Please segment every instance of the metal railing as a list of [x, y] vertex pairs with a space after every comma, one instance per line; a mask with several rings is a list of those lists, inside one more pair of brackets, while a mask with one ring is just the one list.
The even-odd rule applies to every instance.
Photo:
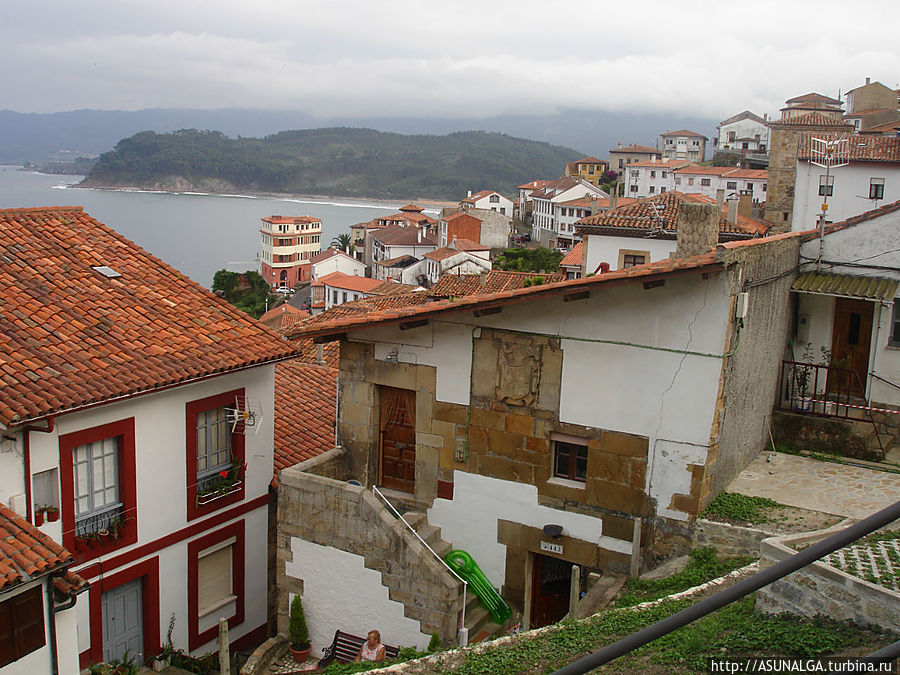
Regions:
[[[554, 672], [553, 675], [579, 675], [590, 671], [701, 618], [802, 568], [830, 554], [900, 518], [900, 501], [887, 507], [772, 566], [767, 568], [740, 582], [637, 632], [630, 635]], [[871, 655], [881, 657], [897, 656], [900, 650], [897, 642]]]
[[467, 642], [467, 636], [462, 635], [465, 628], [465, 617], [467, 597], [467, 582], [448, 565], [431, 547], [406, 520], [375, 485], [372, 486], [373, 493], [380, 497], [391, 510], [397, 518], [403, 522], [410, 531], [432, 554], [448, 571], [462, 583], [463, 587], [463, 596], [462, 609], [459, 624], [460, 646], [467, 646], [462, 642]]
[[881, 456], [884, 457], [884, 447], [869, 403], [864, 397], [865, 387], [857, 371], [852, 369], [804, 362], [782, 360], [780, 393], [777, 407], [782, 410], [814, 414], [820, 416], [871, 422], [873, 427]]
[[84, 516], [76, 516], [75, 523], [75, 537], [83, 538], [109, 534], [121, 527], [124, 522], [124, 504], [118, 503], [108, 507], [101, 511], [97, 511]]

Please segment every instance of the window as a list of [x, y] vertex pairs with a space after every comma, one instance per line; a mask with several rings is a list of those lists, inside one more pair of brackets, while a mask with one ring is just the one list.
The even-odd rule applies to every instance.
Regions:
[[745, 183], [745, 189], [751, 192], [753, 191], [753, 184], [748, 182], [749, 183]]
[[818, 195], [823, 196], [833, 196], [833, 190], [834, 176], [819, 175], [819, 186]]
[[593, 165], [589, 165], [588, 168], [588, 172], [591, 176], [592, 175], [595, 173], [595, 166]]
[[743, 142], [742, 143], [742, 149], [746, 150], [749, 149], [749, 142], [745, 142], [747, 141]]
[[689, 177], [688, 180], [688, 185], [691, 185], [691, 187], [694, 183], [694, 179], [693, 177]]
[[735, 181], [727, 181], [726, 184], [726, 189], [733, 190], [737, 189], [737, 182]]
[[562, 440], [554, 440], [554, 477], [582, 482], [586, 482], [587, 470], [587, 461], [588, 449], [586, 445]]
[[499, 210], [502, 215], [505, 215], [506, 210], [505, 207], [501, 207], [500, 210]]
[[679, 177], [675, 177], [674, 181], [675, 185], [680, 185], [681, 183], [681, 178]]
[[490, 196], [489, 201], [491, 203], [499, 203], [499, 196], [495, 194]]
[[889, 342], [889, 346], [900, 347], [900, 300], [895, 300], [894, 302], [892, 318], [891, 331]]
[[346, 292], [342, 292], [342, 303], [346, 303], [348, 301], [348, 297]]
[[710, 186], [711, 184], [711, 179], [707, 178], [702, 178], [701, 181], [701, 186]]
[[633, 184], [629, 186], [630, 193], [631, 192], [632, 192], [636, 193], [638, 190], [638, 185], [634, 184]]
[[660, 188], [660, 194], [665, 193], [667, 189], [667, 188], [663, 186], [663, 187]]
[[661, 174], [661, 178], [665, 179], [666, 177], [667, 179], [667, 171], [662, 171]]
[[762, 186], [762, 191], [765, 192], [767, 191], [767, 185], [765, 182]]
[[235, 429], [233, 421], [229, 419], [229, 410], [234, 408], [239, 397], [243, 398], [244, 390], [240, 389], [186, 403], [187, 474], [188, 478], [187, 503], [187, 519], [191, 520], [229, 504], [242, 500], [245, 492], [244, 436], [242, 429]]
[[655, 186], [651, 185], [650, 187], [649, 185], [649, 193], [651, 194], [655, 194]]
[[45, 645], [45, 636], [42, 586], [38, 585], [5, 601], [0, 604], [0, 668], [21, 658]]
[[650, 178], [655, 178], [656, 176], [656, 171], [652, 170], [650, 172]]
[[338, 299], [338, 292], [339, 291], [336, 290], [332, 291], [332, 304], [335, 305], [339, 304]]
[[884, 178], [870, 178], [869, 199], [878, 200], [884, 198]]
[[623, 268], [627, 268], [635, 266], [645, 264], [645, 256], [642, 255], [626, 254], [623, 257]]
[[218, 618], [226, 618], [231, 629], [243, 623], [245, 607], [245, 531], [243, 519], [188, 542], [187, 564], [188, 568], [188, 648], [194, 650], [215, 639], [218, 632]]
[[728, 141], [733, 143], [736, 139], [736, 132], [734, 131], [730, 131], [727, 133]]
[[622, 158], [621, 158], [619, 159], [618, 160], [618, 166], [620, 169], [622, 168], [624, 163]]
[[63, 435], [59, 437], [60, 463], [61, 510], [63, 527], [63, 545], [76, 554], [80, 563], [137, 541], [137, 516], [134, 417], [124, 420]]

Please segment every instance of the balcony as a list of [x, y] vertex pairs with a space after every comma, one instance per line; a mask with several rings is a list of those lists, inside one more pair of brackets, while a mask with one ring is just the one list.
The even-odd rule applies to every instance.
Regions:
[[83, 539], [96, 539], [102, 537], [111, 536], [117, 539], [120, 528], [125, 524], [124, 504], [118, 503], [82, 517], [76, 517], [75, 524], [75, 537]]

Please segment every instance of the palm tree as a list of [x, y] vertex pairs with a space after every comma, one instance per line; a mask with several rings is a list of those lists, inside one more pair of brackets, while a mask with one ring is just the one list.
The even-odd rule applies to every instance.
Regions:
[[350, 234], [346, 233], [341, 233], [333, 238], [330, 245], [332, 247], [352, 255], [354, 249]]

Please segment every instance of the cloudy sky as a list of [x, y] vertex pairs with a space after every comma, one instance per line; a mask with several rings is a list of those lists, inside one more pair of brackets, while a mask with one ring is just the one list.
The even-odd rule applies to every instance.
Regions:
[[864, 6], [844, 2], [795, 0], [727, 2], [633, 0], [622, 2], [470, 0], [317, 0], [156, 0], [152, 2], [121, 0], [3, 0], [0, 12], [4, 67], [0, 70], [0, 108], [24, 112], [50, 112], [83, 108], [131, 110], [154, 107], [211, 108], [231, 107], [300, 110], [322, 116], [483, 116], [508, 113], [548, 114], [559, 108], [676, 113], [721, 119], [744, 109], [774, 114], [786, 98], [814, 90], [834, 96], [862, 83], [867, 75], [893, 87], [900, 86], [900, 44], [896, 32], [900, 11], [896, 1], [869, 0]]

